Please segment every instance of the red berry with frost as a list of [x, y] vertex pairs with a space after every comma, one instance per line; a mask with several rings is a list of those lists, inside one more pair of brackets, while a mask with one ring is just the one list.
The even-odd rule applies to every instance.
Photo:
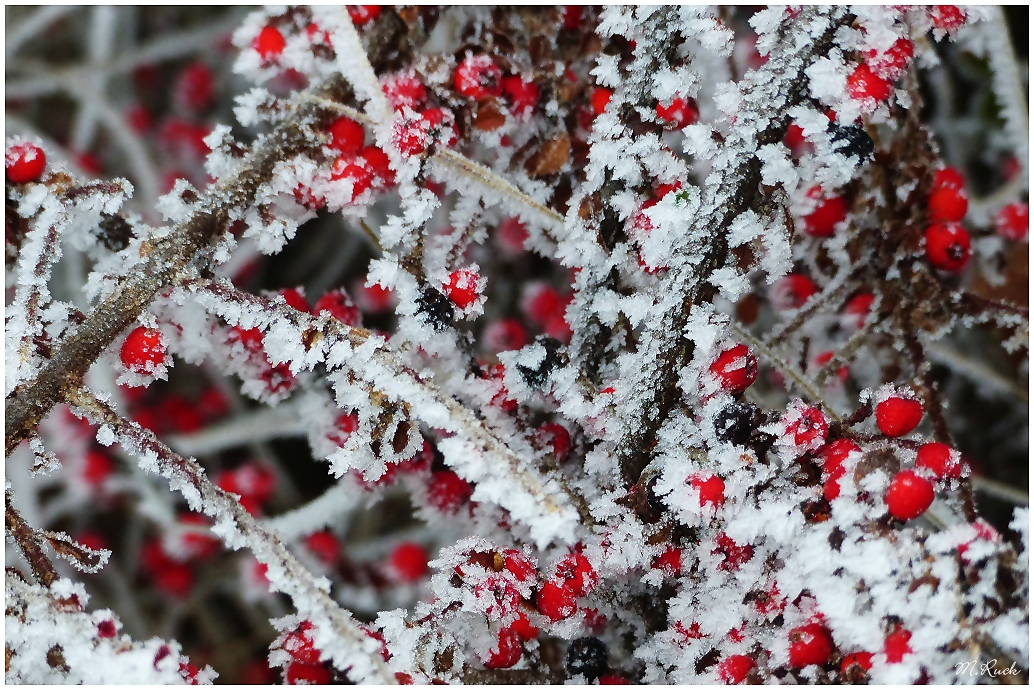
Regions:
[[288, 664], [285, 673], [285, 680], [287, 685], [326, 685], [330, 683], [331, 677], [330, 671], [323, 664], [306, 664], [298, 661], [294, 661]]
[[373, 182], [379, 187], [392, 187], [395, 183], [395, 175], [390, 163], [390, 159], [386, 153], [381, 149], [375, 146], [367, 146], [362, 151], [358, 159], [365, 168], [372, 174], [374, 178]]
[[888, 663], [900, 663], [906, 655], [911, 654], [912, 650], [909, 644], [911, 637], [911, 633], [902, 627], [898, 627], [887, 635], [885, 639], [884, 650]]
[[743, 655], [730, 655], [718, 664], [717, 670], [719, 678], [726, 684], [742, 684], [750, 671], [756, 667], [756, 662], [750, 657]]
[[282, 34], [276, 27], [270, 26], [265, 26], [252, 42], [252, 47], [260, 56], [265, 61], [271, 61], [279, 57], [286, 46], [286, 42]]
[[812, 212], [804, 218], [805, 228], [806, 233], [814, 237], [832, 237], [837, 225], [846, 219], [848, 211], [846, 203], [841, 196], [833, 196], [820, 201]]
[[518, 350], [528, 343], [528, 333], [521, 321], [513, 318], [504, 318], [492, 322], [488, 324], [482, 334], [482, 340], [485, 346], [492, 352], [500, 352]]
[[692, 99], [688, 100], [679, 96], [674, 96], [666, 106], [663, 102], [658, 102], [656, 106], [656, 114], [662, 121], [673, 128], [682, 129], [699, 121], [699, 112]]
[[278, 291], [278, 294], [284, 298], [288, 305], [294, 309], [303, 313], [309, 313], [309, 304], [299, 288], [289, 288]]
[[303, 621], [296, 629], [289, 633], [282, 644], [282, 648], [296, 661], [306, 664], [319, 664], [321, 655], [319, 650], [314, 647], [312, 639], [307, 632], [312, 629], [312, 624], [308, 621]]
[[590, 100], [592, 110], [595, 115], [600, 115], [604, 113], [607, 105], [613, 96], [613, 91], [602, 87], [594, 87], [591, 93]]
[[1001, 237], [1007, 240], [1017, 242], [1024, 240], [1027, 236], [1029, 231], [1029, 205], [1024, 203], [1015, 203], [1004, 206], [996, 215], [995, 222], [996, 233]]
[[487, 616], [492, 619], [497, 620], [506, 617], [518, 609], [521, 599], [521, 593], [511, 578], [500, 575], [491, 575], [474, 586], [474, 595]]
[[540, 96], [540, 90], [534, 82], [517, 75], [510, 75], [502, 78], [501, 83], [502, 92], [509, 102], [514, 113], [519, 116], [527, 115], [535, 109]]
[[123, 365], [132, 372], [139, 374], [152, 374], [164, 363], [166, 355], [166, 347], [160, 331], [140, 326], [129, 333], [121, 348], [120, 355]]
[[788, 274], [774, 283], [770, 291], [770, 299], [777, 310], [784, 311], [798, 309], [804, 305], [817, 291], [817, 285], [807, 276], [799, 274]]
[[585, 556], [579, 553], [572, 553], [565, 557], [557, 566], [556, 575], [577, 596], [584, 596], [595, 589], [599, 581], [599, 575]]
[[522, 654], [521, 639], [520, 635], [511, 628], [505, 628], [499, 632], [497, 643], [490, 652], [489, 658], [485, 663], [485, 667], [489, 669], [500, 669], [513, 667], [520, 659]]
[[933, 190], [928, 199], [928, 214], [931, 221], [957, 222], [964, 218], [968, 209], [968, 200], [964, 190], [948, 187], [940, 187]]
[[418, 582], [422, 580], [428, 571], [429, 555], [423, 546], [414, 542], [404, 542], [397, 545], [391, 554], [390, 559], [391, 568], [398, 578], [404, 582]]
[[904, 521], [912, 520], [922, 515], [932, 503], [934, 498], [934, 490], [931, 483], [911, 470], [905, 470], [897, 473], [891, 482], [886, 494], [885, 499], [890, 514], [897, 519]]
[[519, 613], [516, 621], [510, 625], [510, 629], [518, 635], [521, 639], [526, 640], [536, 639], [540, 633], [540, 629], [532, 624], [528, 618], [524, 613]]
[[720, 555], [724, 558], [718, 566], [719, 569], [725, 571], [733, 571], [737, 570], [750, 560], [753, 556], [753, 547], [749, 544], [740, 545], [724, 532], [718, 535], [715, 539], [716, 548], [712, 551], [712, 555]]
[[754, 383], [757, 377], [757, 360], [746, 345], [738, 344], [723, 351], [711, 364], [709, 368], [710, 373], [717, 379], [722, 389], [734, 394], [743, 392]]
[[503, 552], [504, 564], [504, 568], [516, 578], [520, 582], [525, 582], [534, 580], [537, 573], [537, 569], [533, 561], [525, 554], [521, 551], [514, 549], [508, 549]]
[[344, 446], [353, 433], [359, 428], [359, 419], [357, 413], [343, 413], [339, 414], [335, 421], [334, 429], [327, 435], [328, 439], [340, 446]]
[[899, 38], [886, 52], [880, 53], [874, 50], [866, 51], [865, 56], [866, 61], [878, 76], [891, 81], [895, 80], [903, 73], [914, 54], [914, 44], [907, 38]]
[[919, 401], [912, 398], [894, 395], [882, 400], [876, 405], [875, 412], [877, 428], [885, 435], [891, 437], [898, 437], [908, 434], [918, 426], [924, 414], [922, 405]]
[[950, 32], [956, 31], [966, 22], [966, 13], [957, 6], [947, 5], [937, 5], [929, 8], [928, 13], [934, 27]]
[[703, 475], [697, 475], [690, 478], [690, 485], [699, 492], [699, 503], [701, 507], [709, 505], [719, 508], [723, 506], [725, 501], [725, 483], [723, 479], [714, 475], [707, 476]]
[[8, 180], [16, 184], [22, 184], [39, 180], [46, 168], [46, 155], [42, 149], [28, 142], [24, 142], [11, 146], [6, 150], [5, 159], [5, 172]]
[[826, 435], [829, 431], [829, 423], [822, 411], [817, 408], [800, 404], [791, 406], [783, 416], [783, 425], [786, 429], [786, 435], [792, 438], [794, 446], [802, 446], [810, 448], [822, 446], [826, 439]]
[[866, 101], [870, 99], [880, 102], [887, 100], [892, 92], [892, 84], [878, 75], [866, 64], [858, 64], [847, 80], [848, 93], [853, 100]]
[[352, 189], [350, 202], [354, 203], [358, 197], [371, 188], [373, 183], [373, 175], [366, 167], [356, 160], [349, 161], [344, 158], [337, 158], [334, 163], [331, 170], [331, 180], [349, 180], [352, 184]]
[[852, 452], [861, 452], [861, 448], [855, 442], [845, 439], [837, 439], [823, 446], [819, 455], [823, 471], [824, 483], [824, 496], [827, 500], [831, 501], [839, 496], [840, 492], [839, 480], [847, 473], [843, 463]]
[[461, 269], [451, 273], [446, 283], [443, 284], [443, 292], [459, 309], [465, 310], [475, 303], [480, 296], [479, 281], [479, 276], [476, 271]]
[[555, 422], [548, 422], [543, 424], [539, 428], [538, 435], [542, 441], [549, 445], [557, 462], [562, 463], [566, 461], [569, 455], [571, 447], [571, 438], [567, 428]]
[[463, 95], [476, 100], [491, 96], [499, 96], [502, 92], [501, 77], [503, 72], [488, 54], [474, 55], [468, 53], [456, 68], [453, 77], [453, 84], [456, 91]]
[[961, 172], [957, 169], [953, 167], [948, 166], [938, 170], [934, 174], [932, 189], [944, 188], [948, 188], [962, 191], [965, 187], [965, 181]]
[[355, 26], [363, 26], [370, 22], [374, 21], [379, 15], [382, 9], [381, 5], [358, 5], [360, 6], [347, 5], [347, 11], [350, 18]]
[[344, 155], [351, 156], [359, 154], [365, 143], [365, 130], [361, 124], [347, 117], [340, 117], [333, 122], [328, 129], [331, 140], [329, 146]]
[[682, 558], [682, 553], [679, 548], [672, 546], [668, 546], [661, 554], [653, 559], [652, 567], [663, 571], [670, 576], [676, 576], [681, 572]]
[[935, 268], [951, 273], [960, 273], [967, 266], [971, 253], [971, 241], [969, 233], [957, 223], [944, 224], [938, 223], [928, 227], [925, 234], [925, 249], [927, 258]]
[[328, 530], [322, 530], [309, 535], [305, 540], [305, 545], [307, 549], [317, 556], [322, 563], [327, 566], [332, 566], [337, 563], [340, 555], [340, 544], [336, 536]]
[[427, 91], [425, 86], [414, 74], [402, 72], [382, 78], [382, 90], [394, 109], [398, 110], [407, 107], [415, 110], [424, 104], [427, 97]]
[[328, 313], [334, 318], [347, 325], [357, 327], [361, 326], [362, 320], [360, 310], [353, 302], [345, 290], [337, 289], [325, 293], [315, 304], [312, 311], [316, 314]]
[[922, 445], [918, 450], [916, 462], [916, 467], [927, 469], [940, 479], [957, 479], [961, 477], [962, 465], [960, 454], [948, 445], [941, 443], [932, 442]]
[[428, 487], [428, 499], [431, 505], [444, 512], [454, 513], [460, 506], [468, 501], [473, 493], [473, 487], [455, 473], [449, 470], [440, 470], [432, 472]]
[[792, 668], [802, 668], [813, 665], [823, 666], [828, 662], [833, 650], [833, 643], [829, 634], [823, 626], [817, 623], [810, 623], [790, 630], [789, 639], [789, 663]]
[[577, 610], [576, 595], [568, 585], [562, 582], [551, 581], [546, 583], [539, 589], [536, 600], [538, 611], [554, 622], [568, 618], [573, 615]]
[[97, 636], [103, 639], [114, 638], [117, 634], [117, 627], [114, 621], [110, 619], [106, 619], [97, 624]]
[[869, 652], [858, 652], [847, 655], [843, 658], [840, 665], [840, 670], [841, 674], [847, 675], [852, 672], [852, 668], [855, 667], [859, 669], [861, 673], [868, 672], [872, 667], [872, 660], [873, 654]]
[[860, 328], [863, 327], [866, 319], [871, 310], [875, 297], [872, 293], [864, 292], [856, 295], [844, 305], [843, 313], [856, 316], [856, 327]]

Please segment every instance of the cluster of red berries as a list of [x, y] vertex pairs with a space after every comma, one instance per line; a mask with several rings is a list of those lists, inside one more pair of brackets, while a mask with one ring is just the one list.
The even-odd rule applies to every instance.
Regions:
[[925, 231], [925, 249], [927, 258], [934, 267], [945, 272], [957, 274], [964, 270], [969, 260], [971, 252], [971, 242], [969, 233], [961, 226], [960, 221], [965, 217], [968, 207], [968, 199], [964, 189], [964, 181], [961, 174], [953, 168], [948, 167], [937, 171], [934, 177], [933, 188], [928, 199], [928, 216], [931, 223]]
[[312, 624], [308, 621], [303, 621], [298, 627], [290, 632], [281, 643], [281, 648], [289, 654], [291, 658], [285, 670], [285, 683], [292, 685], [300, 684], [307, 685], [325, 685], [329, 683], [332, 677], [331, 670], [321, 660], [320, 651], [315, 647], [311, 636]]
[[141, 570], [159, 590], [178, 599], [186, 597], [194, 587], [194, 564], [211, 558], [220, 549], [220, 541], [208, 532], [210, 521], [203, 516], [195, 513], [185, 513], [178, 518], [178, 525], [161, 538], [155, 538], [145, 542], [141, 550], [140, 563]]

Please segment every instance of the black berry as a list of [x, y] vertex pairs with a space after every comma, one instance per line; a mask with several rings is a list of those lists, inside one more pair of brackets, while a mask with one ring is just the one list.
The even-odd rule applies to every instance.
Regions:
[[609, 654], [606, 645], [597, 637], [581, 637], [572, 641], [568, 649], [566, 666], [569, 676], [582, 675], [591, 682], [607, 671]]
[[864, 129], [856, 125], [841, 126], [831, 122], [826, 131], [832, 135], [832, 148], [846, 156], [858, 156], [860, 162], [868, 159], [874, 151], [874, 143]]
[[421, 291], [416, 300], [418, 311], [423, 317], [425, 322], [438, 332], [445, 331], [453, 322], [453, 305], [443, 293], [432, 287], [426, 286]]
[[749, 403], [732, 403], [717, 413], [714, 418], [714, 427], [716, 436], [719, 441], [728, 442], [740, 446], [744, 446], [750, 441], [753, 431], [756, 426], [755, 421], [758, 410], [757, 406]]
[[527, 366], [518, 364], [517, 368], [529, 385], [536, 387], [544, 386], [553, 370], [561, 364], [561, 356], [560, 352], [562, 345], [557, 339], [541, 336], [535, 341], [545, 349], [545, 354], [535, 370]]

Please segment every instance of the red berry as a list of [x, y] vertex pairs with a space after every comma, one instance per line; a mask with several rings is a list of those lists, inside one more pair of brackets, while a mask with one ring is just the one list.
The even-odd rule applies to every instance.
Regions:
[[786, 135], [784, 136], [783, 143], [797, 155], [798, 150], [805, 146], [806, 140], [802, 129], [798, 124], [791, 123], [787, 129]]
[[565, 427], [557, 423], [548, 422], [541, 425], [538, 432], [540, 438], [551, 446], [554, 457], [558, 463], [562, 463], [567, 460], [571, 446], [571, 439], [570, 434]]
[[940, 479], [948, 478], [957, 479], [961, 476], [962, 468], [961, 457], [959, 453], [946, 444], [931, 442], [920, 447], [917, 454], [916, 466], [929, 470]]
[[82, 472], [83, 481], [92, 486], [99, 486], [114, 470], [114, 464], [110, 458], [104, 453], [93, 450], [87, 452], [83, 463]]
[[1027, 237], [1029, 229], [1029, 208], [1027, 203], [1014, 203], [1005, 206], [997, 213], [995, 221], [996, 233], [1005, 239], [1016, 242], [1021, 241]]
[[237, 341], [243, 346], [244, 350], [250, 354], [257, 354], [263, 350], [263, 335], [261, 330], [257, 328], [245, 329], [238, 326], [234, 326], [229, 329], [228, 340], [231, 345]]
[[282, 648], [289, 653], [293, 660], [305, 664], [317, 665], [320, 661], [321, 652], [313, 646], [313, 642], [307, 631], [312, 630], [312, 624], [308, 621], [303, 621], [298, 628], [289, 633], [282, 644]]
[[281, 55], [286, 45], [286, 41], [280, 31], [276, 28], [272, 26], [265, 26], [252, 42], [252, 47], [260, 56], [265, 61], [271, 61]]
[[551, 581], [543, 585], [539, 590], [536, 601], [538, 611], [554, 622], [568, 618], [577, 612], [576, 595], [566, 583]]
[[293, 685], [328, 685], [331, 679], [331, 673], [326, 667], [320, 664], [307, 664], [295, 661], [288, 664], [285, 673], [286, 684]]
[[885, 435], [891, 437], [898, 437], [908, 434], [916, 428], [922, 419], [924, 413], [922, 404], [917, 400], [910, 398], [898, 396], [892, 396], [883, 400], [876, 405], [875, 412], [877, 428]]
[[570, 296], [565, 298], [552, 286], [545, 283], [534, 283], [526, 288], [520, 303], [521, 312], [535, 325], [543, 326], [558, 315], [563, 315], [570, 300]]
[[717, 670], [720, 679], [727, 684], [741, 684], [746, 678], [748, 673], [756, 666], [756, 662], [750, 657], [743, 655], [731, 655], [718, 664]]
[[753, 554], [753, 548], [750, 544], [741, 545], [737, 543], [724, 532], [718, 535], [715, 539], [716, 549], [712, 550], [712, 555], [723, 555], [723, 560], [718, 566], [719, 569], [725, 571], [736, 571], [752, 558]]
[[613, 96], [613, 92], [608, 89], [600, 87], [594, 87], [591, 93], [590, 99], [592, 110], [595, 115], [600, 115], [604, 113], [607, 105]]
[[725, 500], [725, 484], [724, 480], [717, 476], [712, 475], [708, 476], [701, 475], [697, 475], [690, 478], [690, 484], [699, 492], [699, 502], [700, 506], [711, 505], [717, 508], [723, 507]]
[[866, 652], [858, 652], [847, 655], [843, 659], [840, 666], [840, 673], [847, 675], [853, 666], [857, 666], [862, 672], [866, 672], [870, 670], [872, 666], [872, 653]]
[[429, 555], [424, 547], [414, 542], [404, 542], [397, 545], [390, 556], [391, 567], [401, 581], [406, 582], [418, 582], [423, 579], [428, 570]]
[[359, 158], [367, 169], [374, 175], [376, 186], [390, 187], [395, 184], [395, 175], [390, 163], [390, 159], [386, 153], [381, 149], [375, 146], [367, 146], [362, 151]]
[[284, 298], [288, 305], [294, 309], [303, 313], [309, 313], [310, 308], [306, 299], [303, 295], [300, 289], [296, 288], [281, 289], [278, 294]]
[[329, 146], [347, 156], [353, 156], [360, 153], [365, 143], [365, 130], [361, 124], [347, 117], [340, 117], [333, 122], [328, 129], [331, 140]]
[[499, 96], [502, 92], [501, 78], [503, 73], [488, 54], [475, 55], [468, 53], [456, 68], [453, 79], [454, 87], [460, 94], [476, 100], [491, 96]]
[[925, 234], [926, 255], [931, 264], [936, 268], [951, 273], [960, 273], [967, 266], [971, 253], [971, 242], [969, 234], [966, 230], [956, 223], [944, 224], [937, 223], [928, 227]]
[[712, 363], [709, 368], [710, 373], [718, 380], [722, 389], [735, 394], [741, 393], [754, 383], [757, 377], [757, 361], [746, 345], [738, 344], [721, 353]]
[[449, 470], [439, 470], [431, 473], [428, 489], [428, 499], [431, 504], [443, 512], [455, 512], [463, 504], [470, 499], [473, 492], [473, 487], [453, 472]]
[[562, 24], [565, 31], [575, 31], [579, 29], [581, 24], [584, 7], [579, 5], [574, 6], [564, 6], [562, 12]]
[[337, 563], [340, 555], [340, 545], [336, 536], [330, 530], [322, 530], [309, 535], [305, 540], [305, 546], [318, 557], [321, 562], [328, 566], [332, 566]]
[[681, 550], [673, 546], [668, 546], [662, 553], [653, 560], [652, 565], [653, 568], [663, 570], [668, 576], [676, 576], [681, 572], [682, 556]]
[[317, 315], [326, 312], [336, 319], [349, 326], [361, 327], [362, 319], [360, 311], [343, 288], [326, 292], [316, 303], [313, 308], [313, 312]]
[[335, 160], [331, 173], [331, 180], [341, 180], [346, 179], [352, 182], [351, 202], [354, 203], [358, 197], [371, 188], [373, 181], [373, 175], [366, 167], [357, 162], [349, 162], [343, 157]]
[[829, 237], [833, 236], [836, 226], [846, 219], [848, 211], [846, 203], [841, 196], [833, 196], [819, 202], [814, 211], [804, 218], [806, 233], [814, 237]]
[[966, 13], [957, 6], [945, 5], [937, 5], [929, 8], [928, 12], [934, 27], [943, 29], [949, 32], [953, 32], [959, 29], [965, 23], [966, 17]]
[[509, 549], [503, 552], [504, 562], [505, 569], [509, 572], [520, 582], [526, 582], [534, 579], [537, 573], [536, 567], [533, 561], [524, 553], [515, 549]]
[[886, 636], [884, 650], [888, 663], [900, 663], [905, 655], [913, 653], [909, 643], [912, 634], [908, 630], [898, 627]]
[[777, 280], [770, 290], [770, 299], [776, 309], [783, 311], [798, 309], [804, 305], [813, 294], [817, 293], [817, 286], [809, 277], [799, 274], [789, 274]]
[[521, 222], [519, 218], [507, 218], [500, 222], [495, 235], [496, 242], [504, 251], [507, 255], [517, 255], [522, 254], [525, 250], [525, 244], [529, 237], [528, 231], [525, 225]]
[[963, 190], [946, 187], [940, 187], [933, 190], [928, 199], [928, 212], [930, 221], [938, 221], [955, 222], [960, 221], [965, 217], [968, 207], [968, 200]]
[[421, 112], [417, 119], [409, 118], [404, 118], [397, 121], [393, 135], [393, 142], [399, 151], [407, 155], [417, 155], [425, 151], [427, 147], [432, 141], [439, 140], [445, 146], [451, 146], [455, 144], [458, 138], [454, 115], [449, 111], [439, 108], [432, 108]]
[[347, 10], [348, 14], [354, 25], [358, 26], [362, 26], [376, 19], [379, 15], [382, 9], [380, 5], [364, 5], [356, 6], [348, 5]]
[[114, 638], [117, 634], [117, 627], [114, 621], [110, 619], [106, 619], [97, 624], [98, 637], [103, 639], [110, 638]]
[[211, 524], [205, 516], [195, 513], [188, 513], [180, 516], [178, 522], [187, 529], [180, 536], [179, 547], [181, 554], [191, 560], [205, 560], [218, 551], [221, 545], [220, 540], [213, 536], [208, 530]]
[[276, 485], [276, 478], [271, 471], [254, 461], [249, 461], [231, 470], [224, 470], [215, 476], [215, 484], [227, 492], [236, 494], [242, 497], [242, 504], [246, 507], [257, 508], [271, 497]]
[[866, 51], [865, 56], [866, 61], [876, 74], [882, 78], [892, 81], [897, 79], [905, 70], [914, 53], [913, 43], [908, 38], [899, 38], [885, 53], [878, 53], [874, 50]]
[[211, 104], [214, 94], [214, 83], [212, 73], [209, 67], [203, 63], [197, 62], [186, 66], [178, 75], [174, 88], [174, 99], [180, 106], [189, 111], [202, 111]]
[[527, 344], [528, 340], [527, 331], [520, 320], [512, 318], [505, 318], [489, 323], [482, 334], [482, 340], [485, 347], [494, 352], [517, 350]]
[[905, 470], [897, 473], [891, 482], [886, 494], [885, 500], [891, 515], [899, 520], [906, 521], [914, 519], [926, 512], [934, 498], [934, 490], [931, 483], [911, 470]]
[[520, 660], [522, 653], [521, 636], [511, 628], [505, 628], [499, 632], [497, 646], [490, 651], [489, 660], [485, 662], [485, 667], [489, 669], [499, 669], [512, 667]]
[[427, 91], [424, 85], [414, 74], [402, 72], [382, 78], [382, 90], [394, 109], [398, 110], [407, 107], [416, 109], [423, 104], [427, 97]]
[[810, 623], [790, 630], [789, 639], [789, 662], [791, 667], [802, 668], [812, 665], [824, 665], [828, 662], [833, 650], [833, 643], [829, 634], [823, 626], [817, 623]]
[[343, 413], [338, 415], [335, 421], [335, 427], [326, 437], [340, 446], [344, 446], [350, 437], [359, 428], [359, 419], [357, 413]]
[[141, 374], [152, 374], [164, 363], [166, 355], [166, 347], [160, 331], [140, 326], [130, 332], [123, 344], [120, 353], [121, 360], [124, 366], [134, 373]]
[[656, 112], [658, 117], [667, 124], [672, 125], [678, 129], [682, 129], [698, 121], [699, 117], [699, 112], [692, 99], [688, 101], [680, 96], [674, 96], [668, 105], [658, 102], [656, 106]]
[[966, 187], [964, 178], [959, 170], [949, 166], [938, 170], [934, 174], [932, 189], [945, 188], [962, 190]]
[[839, 480], [843, 477], [846, 472], [843, 463], [851, 452], [861, 452], [860, 447], [852, 441], [845, 439], [838, 439], [825, 445], [820, 451], [824, 480], [824, 496], [829, 502], [839, 496], [840, 492]]
[[795, 446], [818, 447], [824, 442], [828, 432], [828, 423], [824, 415], [819, 409], [799, 404], [790, 407], [782, 420], [788, 436], [791, 436]]
[[5, 157], [5, 170], [7, 179], [16, 184], [22, 184], [39, 180], [46, 168], [46, 155], [42, 149], [28, 142], [22, 142], [14, 145], [7, 149]]
[[525, 81], [523, 77], [516, 75], [511, 75], [502, 78], [501, 83], [502, 92], [511, 103], [511, 107], [515, 114], [519, 116], [525, 115], [533, 111], [538, 102], [540, 94], [538, 86], [531, 80]]
[[567, 556], [558, 564], [556, 572], [558, 578], [577, 596], [584, 596], [595, 589], [599, 580], [598, 574], [585, 556], [579, 553], [572, 553]]
[[887, 100], [892, 92], [892, 84], [879, 76], [866, 64], [858, 64], [847, 80], [847, 88], [852, 99], [863, 101], [870, 99], [880, 102]]
[[858, 328], [864, 326], [865, 320], [871, 309], [875, 297], [872, 293], [863, 292], [855, 296], [844, 305], [844, 313], [854, 315], [858, 318], [856, 322]]
[[539, 628], [533, 625], [524, 613], [519, 613], [516, 621], [510, 625], [510, 629], [518, 635], [522, 640], [531, 640], [537, 638], [540, 632]]
[[450, 300], [461, 310], [465, 310], [477, 301], [480, 296], [479, 284], [479, 276], [477, 272], [464, 269], [451, 272], [448, 280], [443, 286], [443, 291]]

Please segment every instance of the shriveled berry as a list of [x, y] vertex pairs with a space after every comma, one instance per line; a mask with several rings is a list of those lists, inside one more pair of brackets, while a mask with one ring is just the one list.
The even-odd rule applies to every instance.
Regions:
[[350, 326], [361, 326], [362, 320], [360, 311], [344, 289], [336, 289], [327, 292], [317, 301], [312, 310], [317, 315], [326, 312], [336, 319]]
[[718, 665], [717, 670], [719, 678], [727, 684], [742, 684], [750, 671], [756, 667], [756, 663], [751, 657], [743, 655], [730, 655], [721, 661]]
[[522, 653], [521, 636], [511, 628], [505, 628], [499, 632], [497, 644], [490, 652], [489, 660], [485, 662], [485, 667], [489, 669], [497, 669], [510, 668], [520, 660]]
[[848, 92], [853, 99], [863, 101], [871, 99], [881, 103], [891, 96], [892, 86], [889, 82], [878, 75], [866, 64], [859, 64], [847, 79]]
[[480, 296], [479, 281], [480, 277], [476, 271], [461, 269], [451, 273], [447, 281], [443, 286], [442, 291], [459, 309], [465, 310], [475, 303]]
[[679, 96], [674, 96], [666, 106], [663, 102], [658, 102], [656, 106], [657, 116], [665, 123], [673, 128], [682, 129], [699, 121], [699, 112], [692, 99], [688, 100]]
[[166, 355], [166, 347], [160, 332], [143, 326], [139, 326], [129, 333], [120, 350], [120, 357], [123, 364], [131, 371], [138, 374], [152, 374], [164, 363]]
[[740, 446], [745, 446], [749, 441], [755, 428], [755, 424], [759, 411], [755, 404], [738, 402], [729, 404], [716, 414], [714, 420], [715, 435], [719, 441], [731, 443]]
[[710, 373], [718, 380], [722, 389], [734, 393], [741, 393], [754, 383], [757, 377], [757, 360], [746, 345], [738, 344], [723, 351], [711, 364], [709, 368]]
[[569, 676], [582, 675], [589, 681], [595, 680], [607, 670], [609, 658], [609, 652], [604, 642], [597, 637], [583, 637], [573, 640], [569, 645], [565, 664]]
[[961, 476], [962, 468], [961, 455], [947, 444], [932, 442], [919, 447], [915, 466], [930, 470], [934, 475], [941, 479], [947, 478], [956, 479]]
[[933, 190], [928, 199], [928, 212], [930, 221], [958, 222], [964, 218], [968, 209], [968, 200], [964, 190], [947, 187], [940, 187]]
[[330, 147], [347, 156], [353, 156], [359, 154], [365, 143], [365, 131], [361, 124], [347, 117], [340, 117], [333, 122], [327, 130], [331, 138]]
[[796, 668], [802, 668], [812, 665], [824, 666], [828, 662], [833, 650], [833, 642], [827, 630], [821, 625], [817, 623], [810, 623], [790, 630], [789, 639], [789, 658], [790, 666]]
[[877, 426], [882, 433], [890, 437], [898, 437], [908, 434], [916, 428], [922, 419], [924, 413], [922, 403], [912, 398], [895, 395], [882, 400], [876, 405], [875, 412]]
[[696, 475], [690, 478], [690, 485], [699, 492], [699, 503], [701, 507], [709, 505], [719, 508], [723, 506], [725, 501], [725, 483], [723, 479], [714, 475]]
[[934, 490], [931, 483], [911, 470], [904, 470], [896, 474], [890, 484], [885, 497], [885, 501], [892, 516], [902, 521], [906, 521], [914, 519], [925, 513], [934, 500]]
[[97, 624], [97, 629], [98, 637], [103, 639], [110, 638], [114, 638], [117, 634], [117, 628], [115, 622], [110, 619], [106, 619]]
[[925, 234], [925, 249], [927, 258], [935, 268], [951, 273], [960, 273], [967, 266], [971, 253], [971, 240], [968, 232], [956, 223], [943, 224], [937, 223], [928, 227]]
[[22, 184], [39, 180], [46, 168], [46, 155], [42, 149], [28, 142], [24, 142], [13, 145], [5, 151], [5, 173], [8, 180], [16, 184]]
[[476, 100], [491, 96], [499, 96], [502, 92], [502, 71], [489, 55], [475, 55], [468, 53], [455, 70], [453, 80], [454, 87], [460, 94]]
[[554, 622], [568, 618], [573, 615], [577, 610], [576, 595], [568, 585], [560, 581], [551, 581], [546, 583], [539, 589], [536, 599], [536, 603], [538, 611]]
[[286, 46], [286, 41], [281, 33], [276, 27], [270, 26], [265, 26], [252, 42], [252, 47], [260, 56], [265, 61], [271, 61], [280, 56]]
[[869, 135], [862, 127], [854, 125], [839, 125], [831, 121], [827, 127], [827, 132], [831, 133], [831, 148], [847, 157], [857, 156], [861, 162], [867, 159], [872, 155], [875, 148], [875, 144]]
[[469, 500], [473, 492], [473, 487], [451, 470], [439, 470], [431, 473], [428, 489], [428, 499], [431, 505], [444, 512], [455, 513], [458, 508]]
[[996, 214], [995, 223], [996, 233], [1007, 240], [1017, 242], [1024, 240], [1027, 236], [1029, 231], [1029, 205], [1024, 203], [1013, 203], [1005, 206]]
[[417, 297], [416, 302], [419, 314], [423, 316], [425, 322], [437, 331], [442, 332], [453, 324], [453, 303], [441, 292], [430, 286], [424, 286]]
[[804, 218], [806, 233], [814, 237], [831, 237], [834, 233], [837, 225], [847, 218], [847, 204], [841, 196], [833, 196], [820, 201], [812, 212]]

